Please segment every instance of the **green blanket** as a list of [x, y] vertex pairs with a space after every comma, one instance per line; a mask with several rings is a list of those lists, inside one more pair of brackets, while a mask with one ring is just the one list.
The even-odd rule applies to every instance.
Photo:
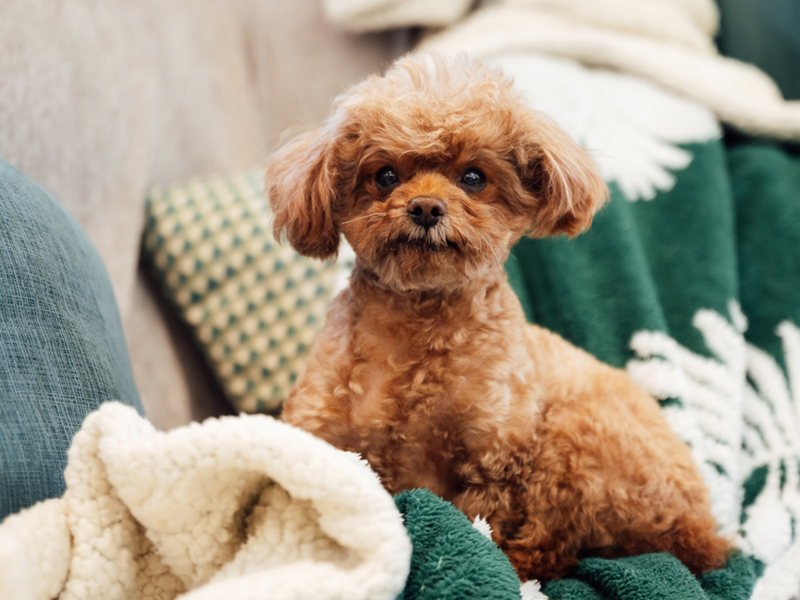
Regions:
[[[672, 558], [666, 555], [621, 560], [617, 566], [586, 559], [572, 580], [549, 584], [544, 591], [553, 598], [700, 598], [702, 591], [719, 598], [740, 598], [758, 573], [751, 597], [787, 599], [800, 594], [800, 301], [800, 159], [773, 145], [745, 144], [728, 147], [719, 139], [680, 146], [694, 157], [686, 168], [677, 172], [675, 185], [648, 201], [627, 199], [612, 182], [610, 202], [597, 216], [591, 231], [575, 239], [522, 240], [513, 250], [506, 269], [530, 320], [553, 330], [612, 365], [623, 368], [660, 401], [669, 422], [690, 446], [711, 492], [714, 511], [723, 532], [734, 534], [745, 555], [727, 566], [737, 574], [715, 573], [698, 584], [676, 576]], [[662, 581], [658, 588], [667, 595], [651, 589], [654, 581]]]
[[[399, 494], [395, 500], [413, 544], [410, 574], [404, 591], [397, 600], [520, 600], [520, 585], [513, 568], [503, 553], [486, 537], [471, 525], [463, 513], [427, 490], [415, 490]], [[697, 579], [676, 559], [668, 554], [650, 554], [614, 560], [592, 558], [582, 561], [571, 578], [548, 583], [542, 591], [552, 600], [597, 600], [606, 599], [643, 600], [670, 599], [693, 600], [745, 600], [750, 597], [755, 581], [762, 571], [762, 565], [751, 557], [739, 555], [731, 559], [726, 567]], [[534, 585], [533, 595], [524, 598], [541, 598]]]
[[515, 572], [507, 558], [491, 541], [472, 526], [465, 515], [448, 502], [439, 498], [429, 491], [417, 489], [409, 492], [403, 492], [395, 497], [395, 502], [402, 515], [413, 546], [410, 574], [404, 591], [397, 600], [518, 600], [520, 585]]
[[599, 559], [585, 559], [579, 564], [571, 578], [548, 583], [543, 592], [552, 600], [599, 600], [603, 599], [646, 600], [745, 600], [750, 597], [755, 581], [761, 570], [761, 565], [751, 557], [739, 556], [732, 558], [724, 569], [709, 573], [697, 579], [676, 559], [668, 554], [649, 554], [613, 560]]

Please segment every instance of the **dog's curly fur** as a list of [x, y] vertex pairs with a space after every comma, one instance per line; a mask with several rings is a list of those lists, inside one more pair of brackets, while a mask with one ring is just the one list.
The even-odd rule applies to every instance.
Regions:
[[[521, 306], [506, 280], [502, 266], [512, 245], [522, 236], [575, 235], [584, 230], [607, 197], [607, 188], [588, 156], [548, 119], [528, 108], [503, 73], [463, 56], [410, 55], [397, 62], [383, 77], [372, 76], [339, 99], [322, 129], [294, 140], [277, 152], [266, 174], [276, 236], [284, 235], [301, 254], [321, 258], [334, 256], [343, 233], [358, 257], [349, 287], [334, 302], [304, 371], [286, 404], [283, 418], [343, 449], [363, 454], [392, 493], [423, 486], [455, 504], [471, 519], [481, 514], [492, 527], [494, 540], [504, 550], [523, 579], [563, 577], [581, 556], [616, 556], [648, 552], [670, 551], [697, 574], [723, 565], [731, 547], [729, 541], [717, 535], [706, 490], [686, 446], [669, 430], [657, 403], [620, 370], [608, 367], [551, 332], [526, 324]], [[408, 206], [414, 197], [443, 202], [447, 212], [429, 230], [414, 222]], [[471, 166], [484, 172], [487, 185], [481, 191], [465, 185], [460, 177]], [[376, 186], [375, 173], [389, 165], [400, 181], [384, 190]]]

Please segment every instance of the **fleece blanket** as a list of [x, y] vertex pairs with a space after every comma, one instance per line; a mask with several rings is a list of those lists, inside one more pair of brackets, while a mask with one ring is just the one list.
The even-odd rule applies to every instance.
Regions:
[[131, 408], [110, 402], [88, 417], [71, 445], [65, 476], [68, 488], [62, 498], [45, 501], [6, 519], [0, 527], [0, 596], [3, 600], [98, 599], [171, 599], [340, 598], [393, 600], [403, 589], [410, 565], [411, 545], [398, 510], [374, 474], [357, 456], [339, 451], [300, 430], [265, 416], [222, 418], [160, 434]]
[[70, 450], [65, 477], [68, 489], [62, 498], [45, 501], [6, 519], [0, 526], [0, 596], [3, 600], [138, 599], [168, 600], [175, 599], [237, 600], [256, 599], [517, 600], [521, 586], [509, 561], [460, 511], [426, 490], [406, 491], [393, 501], [368, 466], [355, 455], [338, 450], [300, 430], [265, 416], [225, 417], [160, 434], [131, 408], [110, 402], [87, 417]]

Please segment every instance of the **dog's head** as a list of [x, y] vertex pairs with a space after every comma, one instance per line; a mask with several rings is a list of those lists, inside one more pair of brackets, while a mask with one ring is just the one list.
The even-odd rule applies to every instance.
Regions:
[[297, 138], [276, 152], [267, 171], [266, 183], [273, 211], [276, 238], [285, 235], [298, 253], [323, 259], [336, 254], [341, 232], [353, 248], [361, 265], [375, 274], [384, 285], [400, 290], [447, 289], [501, 268], [512, 245], [523, 235], [542, 237], [563, 233], [572, 236], [587, 228], [607, 196], [606, 186], [588, 155], [548, 119], [529, 108], [504, 74], [465, 56], [447, 57], [425, 54], [410, 55], [401, 59], [382, 77], [372, 76], [335, 101], [334, 111], [321, 130]]

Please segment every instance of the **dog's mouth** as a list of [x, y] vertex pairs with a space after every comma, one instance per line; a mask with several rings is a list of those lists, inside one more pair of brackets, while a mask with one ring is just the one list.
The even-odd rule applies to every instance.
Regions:
[[402, 248], [424, 253], [443, 253], [451, 251], [459, 252], [460, 248], [458, 244], [450, 239], [446, 239], [442, 241], [434, 241], [427, 237], [419, 238], [412, 238], [408, 236], [401, 236], [390, 242], [389, 247], [392, 252], [397, 252]]

